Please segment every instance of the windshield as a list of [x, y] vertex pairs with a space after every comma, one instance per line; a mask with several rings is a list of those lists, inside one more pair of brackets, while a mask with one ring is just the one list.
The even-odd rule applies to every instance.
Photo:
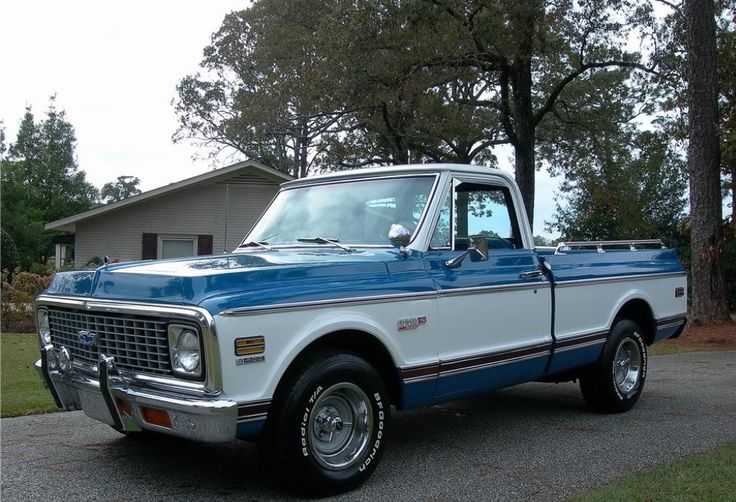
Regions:
[[257, 242], [272, 245], [287, 245], [300, 244], [299, 239], [332, 239], [345, 244], [389, 245], [388, 232], [392, 224], [399, 223], [413, 233], [424, 211], [435, 180], [435, 176], [408, 177], [364, 180], [324, 184], [294, 188], [280, 192], [272, 204], [245, 240], [245, 242]]

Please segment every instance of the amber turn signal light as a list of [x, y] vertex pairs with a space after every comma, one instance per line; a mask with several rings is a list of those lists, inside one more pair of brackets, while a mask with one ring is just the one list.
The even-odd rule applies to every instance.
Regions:
[[167, 428], [172, 428], [171, 420], [169, 415], [167, 411], [160, 409], [142, 406], [140, 406], [141, 415], [146, 422], [150, 424], [159, 426]]
[[263, 353], [265, 350], [265, 340], [263, 336], [255, 336], [257, 337], [239, 338], [235, 340], [235, 356], [241, 356], [259, 354]]

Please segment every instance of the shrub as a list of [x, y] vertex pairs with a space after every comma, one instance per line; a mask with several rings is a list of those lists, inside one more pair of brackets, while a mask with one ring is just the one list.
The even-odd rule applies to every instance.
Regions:
[[4, 332], [33, 332], [35, 328], [35, 316], [33, 306], [33, 302], [38, 295], [48, 287], [51, 281], [52, 274], [41, 275], [14, 269], [10, 283], [9, 274], [4, 271], [2, 275], [2, 295], [0, 316], [1, 324], [0, 329]]
[[27, 271], [31, 273], [40, 276], [45, 276], [53, 274], [54, 270], [53, 266], [46, 264], [36, 262], [31, 264]]
[[0, 229], [0, 269], [8, 271], [14, 271], [20, 264], [20, 259], [15, 242], [5, 229]]

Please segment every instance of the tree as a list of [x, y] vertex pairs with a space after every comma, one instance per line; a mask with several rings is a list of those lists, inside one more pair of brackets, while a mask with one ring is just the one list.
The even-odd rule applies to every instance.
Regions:
[[480, 108], [472, 104], [488, 87], [478, 78], [479, 72], [471, 68], [420, 68], [416, 59], [427, 60], [435, 49], [420, 35], [436, 28], [422, 13], [425, 9], [421, 2], [363, 2], [299, 0], [282, 1], [260, 0], [247, 10], [229, 14], [205, 51], [202, 67], [208, 73], [185, 77], [179, 84], [176, 108], [181, 123], [174, 139], [195, 139], [216, 150], [227, 147], [301, 177], [311, 170], [426, 161], [492, 164], [495, 160], [490, 149], [500, 128], [493, 109]]
[[720, 158], [719, 153], [715, 20], [713, 0], [685, 0], [687, 63], [688, 85], [687, 89], [689, 137], [688, 152], [688, 168], [690, 184], [692, 267], [692, 315], [695, 322], [729, 320], [722, 265], [723, 230], [721, 216]]
[[622, 1], [584, 2], [568, 1], [559, 2], [538, 0], [519, 2], [509, 0], [452, 2], [448, 0], [426, 0], [438, 11], [455, 20], [456, 40], [445, 44], [448, 49], [427, 64], [472, 66], [482, 71], [490, 86], [487, 96], [476, 104], [498, 109], [506, 140], [514, 147], [516, 179], [521, 189], [530, 222], [533, 221], [537, 134], [544, 121], [553, 120], [559, 97], [571, 83], [601, 69], [612, 68], [653, 71], [654, 65], [646, 66], [638, 53], [623, 50], [628, 39], [638, 36], [645, 40], [654, 25], [651, 6], [645, 3]]
[[10, 235], [2, 228], [0, 231], [1, 238], [0, 243], [0, 251], [1, 255], [0, 264], [0, 270], [6, 272], [12, 276], [13, 271], [20, 265], [20, 260], [15, 243]]
[[3, 159], [6, 151], [5, 136], [5, 132], [4, 125], [3, 121], [0, 121], [0, 161], [1, 163]]
[[638, 132], [627, 126], [614, 134], [596, 137], [592, 144], [592, 155], [586, 155], [582, 166], [572, 176], [568, 176], [561, 186], [561, 195], [553, 222], [548, 222], [548, 230], [561, 232], [562, 240], [610, 240], [652, 238], [662, 238], [669, 247], [676, 247], [682, 238], [681, 233], [684, 220], [686, 182], [684, 175], [684, 163], [678, 155], [670, 150], [667, 138], [661, 134], [650, 132]]
[[75, 155], [76, 138], [73, 127], [66, 119], [66, 112], [56, 110], [55, 97], [51, 97], [45, 119], [36, 122], [31, 109], [27, 108], [14, 143], [9, 144], [7, 156], [2, 159], [1, 186], [1, 199], [3, 226], [16, 243], [23, 267], [27, 268], [34, 262], [45, 261], [51, 246], [51, 233], [44, 231], [43, 224], [90, 208], [98, 198], [97, 189], [86, 181], [84, 172], [78, 170]]
[[175, 138], [197, 138], [210, 145], [225, 145], [286, 170], [303, 172], [305, 168], [430, 161], [493, 163], [492, 146], [511, 142], [515, 151], [516, 175], [524, 196], [528, 217], [532, 220], [538, 131], [553, 118], [560, 96], [570, 84], [604, 68], [651, 70], [639, 54], [622, 49], [633, 35], [647, 36], [653, 24], [650, 5], [622, 0], [600, 2], [481, 0], [420, 0], [353, 3], [347, 0], [258, 0], [247, 10], [229, 15], [205, 52], [203, 67], [209, 74], [184, 78], [180, 84], [177, 108], [181, 126]]
[[138, 187], [140, 180], [138, 177], [128, 176], [119, 176], [115, 182], [106, 183], [102, 188], [100, 192], [100, 197], [103, 202], [108, 203], [116, 202], [141, 193], [141, 191]]
[[181, 124], [174, 136], [174, 140], [192, 139], [213, 148], [216, 155], [224, 148], [229, 148], [297, 177], [305, 176], [321, 152], [320, 139], [322, 134], [335, 127], [342, 113], [330, 100], [330, 74], [314, 44], [319, 41], [311, 36], [315, 29], [326, 34], [329, 30], [329, 18], [321, 15], [327, 7], [318, 2], [290, 2], [258, 1], [245, 10], [228, 14], [219, 30], [213, 35], [211, 44], [205, 48], [201, 66], [206, 73], [187, 76], [177, 85], [178, 99], [175, 106]]

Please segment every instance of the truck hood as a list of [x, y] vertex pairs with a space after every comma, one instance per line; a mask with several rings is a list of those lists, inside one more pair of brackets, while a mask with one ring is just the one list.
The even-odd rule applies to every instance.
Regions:
[[237, 308], [391, 293], [400, 275], [404, 289], [407, 279], [421, 280], [421, 290], [431, 289], [418, 252], [404, 260], [395, 249], [354, 250], [351, 254], [338, 249], [317, 249], [310, 248], [254, 251], [224, 255], [169, 260], [132, 262], [105, 265], [93, 271], [57, 272], [45, 295], [70, 296], [119, 301], [203, 306], [214, 315], [228, 308]]

